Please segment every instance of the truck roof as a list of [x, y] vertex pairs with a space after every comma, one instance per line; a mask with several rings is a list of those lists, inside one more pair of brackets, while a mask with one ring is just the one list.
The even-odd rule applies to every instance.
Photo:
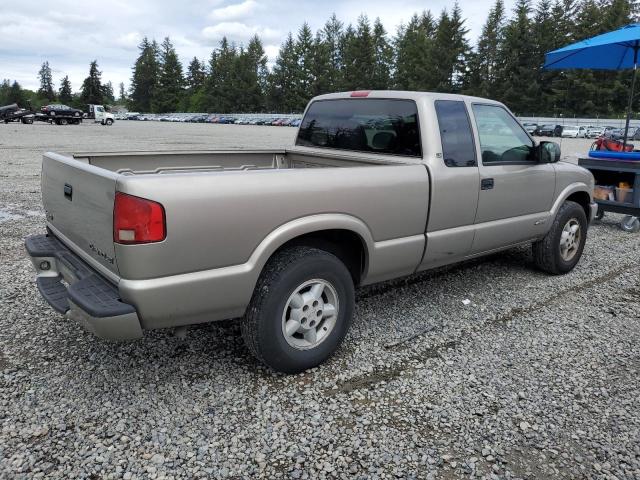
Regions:
[[484, 98], [457, 94], [434, 92], [408, 91], [398, 90], [357, 90], [355, 91], [350, 91], [320, 95], [313, 98], [311, 101], [332, 99], [351, 98], [385, 98], [410, 99], [415, 101], [420, 100], [425, 98], [455, 100], [468, 100], [485, 103], [490, 103], [502, 105], [500, 102]]

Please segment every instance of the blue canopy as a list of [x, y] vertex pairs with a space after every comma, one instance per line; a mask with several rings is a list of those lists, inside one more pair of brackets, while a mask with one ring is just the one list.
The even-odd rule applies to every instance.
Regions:
[[620, 29], [569, 45], [546, 54], [544, 69], [582, 69], [613, 70], [632, 69], [638, 61], [638, 50], [640, 46], [640, 24], [630, 24]]

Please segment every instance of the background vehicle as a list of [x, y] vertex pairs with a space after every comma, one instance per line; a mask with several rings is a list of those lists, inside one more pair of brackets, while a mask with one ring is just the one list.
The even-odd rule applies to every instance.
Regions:
[[34, 112], [28, 109], [20, 108], [16, 103], [0, 107], [0, 121], [4, 121], [4, 123], [19, 121], [24, 124], [29, 124], [33, 123], [34, 116]]
[[94, 123], [100, 123], [103, 125], [111, 126], [115, 120], [115, 115], [107, 112], [103, 105], [88, 104], [88, 112], [85, 118], [94, 120]]
[[560, 125], [546, 124], [538, 127], [538, 133], [540, 136], [555, 137], [560, 137], [564, 128]]
[[525, 129], [530, 135], [534, 135], [537, 134], [538, 129], [538, 125], [535, 123], [524, 123], [522, 124]]
[[579, 261], [595, 206], [592, 200], [593, 175], [576, 165], [559, 162], [559, 145], [548, 141], [536, 144], [503, 104], [483, 99], [439, 93], [376, 91], [323, 95], [310, 101], [293, 146], [276, 150], [193, 152], [44, 154], [42, 168], [42, 194], [49, 234], [27, 238], [26, 247], [37, 271], [39, 291], [54, 308], [74, 319], [102, 338], [139, 338], [145, 329], [174, 327], [242, 316], [242, 333], [248, 347], [260, 361], [281, 372], [298, 372], [319, 364], [337, 349], [349, 329], [354, 305], [354, 288], [473, 258], [525, 243], [532, 243], [534, 263], [543, 270], [556, 275], [570, 271]]
[[35, 120], [46, 121], [52, 123], [54, 122], [58, 125], [74, 124], [76, 125], [82, 123], [83, 111], [61, 104], [49, 104], [41, 107], [41, 114], [35, 116]]
[[578, 126], [572, 125], [570, 126], [564, 126], [561, 135], [562, 137], [581, 138], [586, 138], [587, 130], [586, 126]]
[[605, 127], [588, 127], [586, 137], [589, 138], [596, 138], [604, 134], [605, 129], [603, 128]]

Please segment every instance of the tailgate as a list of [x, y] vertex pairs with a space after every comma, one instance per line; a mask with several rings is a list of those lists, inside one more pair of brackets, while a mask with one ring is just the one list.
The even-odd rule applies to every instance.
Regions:
[[102, 265], [114, 274], [118, 274], [113, 241], [113, 210], [117, 175], [107, 170], [92, 166], [83, 161], [53, 153], [46, 153], [43, 158], [41, 183], [43, 202], [47, 218], [47, 223], [55, 233], [60, 233], [62, 238], [73, 251], [85, 253], [93, 262]]

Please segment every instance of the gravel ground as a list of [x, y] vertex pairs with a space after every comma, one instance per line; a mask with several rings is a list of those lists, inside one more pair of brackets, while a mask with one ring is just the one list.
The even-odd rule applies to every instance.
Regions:
[[[193, 327], [183, 339], [167, 331], [151, 332], [135, 343], [111, 343], [99, 340], [52, 311], [39, 296], [22, 245], [24, 236], [44, 231], [38, 183], [41, 151], [196, 149], [238, 146], [271, 147], [289, 143], [296, 131], [286, 128], [117, 122], [112, 128], [97, 126], [0, 125], [0, 478], [295, 478], [576, 478], [640, 479], [640, 247], [640, 236], [624, 233], [615, 225], [621, 217], [611, 214], [591, 228], [583, 258], [573, 273], [555, 278], [532, 270], [529, 249], [521, 248], [470, 263], [359, 290], [353, 327], [340, 352], [325, 365], [294, 377], [273, 374], [256, 364], [239, 339], [237, 325], [230, 322]], [[589, 141], [563, 140], [563, 150], [569, 154], [585, 150]]]

